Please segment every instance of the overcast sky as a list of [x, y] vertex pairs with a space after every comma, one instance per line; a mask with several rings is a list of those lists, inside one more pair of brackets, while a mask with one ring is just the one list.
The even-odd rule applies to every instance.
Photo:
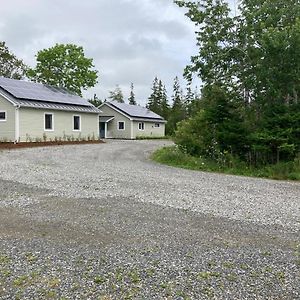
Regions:
[[173, 79], [177, 76], [181, 77], [182, 88], [186, 84], [182, 77], [183, 69], [190, 61], [190, 57], [197, 53], [196, 43], [193, 24], [184, 16], [185, 10], [176, 6], [172, 0], [8, 0], [1, 3], [0, 40], [5, 41], [10, 50], [30, 66], [35, 66], [35, 56], [38, 50], [51, 47], [58, 43], [73, 43], [84, 47], [86, 56], [94, 59], [95, 68], [99, 71], [99, 82], [96, 87], [87, 91], [84, 96], [90, 97], [95, 93], [101, 98], [108, 97], [108, 90], [113, 90], [118, 83], [122, 89], [126, 98], [128, 98], [130, 83], [134, 82], [137, 101], [144, 106], [151, 91], [152, 81], [156, 75], [166, 84], [169, 96], [171, 95]]

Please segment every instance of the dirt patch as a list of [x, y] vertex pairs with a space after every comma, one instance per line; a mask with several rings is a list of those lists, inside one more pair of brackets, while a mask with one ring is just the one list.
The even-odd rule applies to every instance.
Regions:
[[0, 145], [0, 149], [14, 149], [25, 148], [42, 147], [53, 146], [68, 145], [87, 144], [95, 144], [104, 143], [104, 141], [100, 140], [95, 140], [91, 141], [66, 141], [38, 142], [27, 142], [15, 143], [17, 144], [10, 142], [1, 142]]

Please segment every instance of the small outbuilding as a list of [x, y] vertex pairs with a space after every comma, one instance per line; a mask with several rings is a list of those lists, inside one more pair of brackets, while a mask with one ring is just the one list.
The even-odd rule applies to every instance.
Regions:
[[98, 107], [101, 111], [99, 120], [100, 124], [100, 138], [132, 139], [135, 139], [141, 137], [165, 137], [165, 125], [166, 121], [160, 116], [146, 108], [138, 105], [131, 105], [114, 101], [109, 102], [105, 102]]
[[0, 142], [24, 142], [66, 140], [99, 139], [99, 116], [100, 110], [84, 99], [64, 89], [42, 84], [0, 77]]

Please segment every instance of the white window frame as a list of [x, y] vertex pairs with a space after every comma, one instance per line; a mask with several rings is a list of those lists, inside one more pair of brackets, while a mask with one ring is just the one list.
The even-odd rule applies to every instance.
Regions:
[[[125, 129], [125, 121], [118, 121], [117, 125], [118, 123], [117, 127], [118, 125], [117, 129], [120, 131], [124, 131]], [[122, 123], [124, 124], [124, 128], [122, 129], [120, 129], [119, 124]]]
[[138, 125], [138, 130], [140, 131], [144, 131], [145, 129], [145, 123], [143, 122], [139, 122]]
[[[76, 132], [80, 132], [81, 130], [81, 115], [73, 115], [72, 120], [73, 118], [73, 131]], [[75, 128], [75, 117], [79, 117], [79, 129], [75, 129], [74, 126]]]
[[[46, 112], [48, 113], [44, 113], [44, 131], [53, 132], [54, 130], [54, 113], [50, 113]], [[52, 129], [46, 129], [46, 115], [52, 115]]]
[[154, 127], [156, 128], [160, 128], [160, 123], [155, 123]]
[[0, 119], [0, 122], [6, 122], [7, 120], [7, 111], [1, 110], [0, 109], [0, 113], [5, 113], [5, 119]]

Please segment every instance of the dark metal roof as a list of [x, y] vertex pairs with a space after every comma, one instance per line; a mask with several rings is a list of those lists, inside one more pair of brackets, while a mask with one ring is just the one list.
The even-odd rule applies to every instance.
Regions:
[[112, 101], [110, 102], [105, 102], [109, 105], [121, 111], [127, 115], [133, 118], [153, 119], [160, 120], [164, 120], [162, 117], [148, 109], [144, 107], [137, 105], [131, 105], [123, 103], [120, 103], [116, 101]]
[[32, 101], [40, 101], [45, 102], [65, 104], [72, 105], [77, 105], [90, 107], [93, 105], [86, 100], [76, 95], [71, 93], [65, 89], [42, 84], [18, 80], [11, 79], [0, 77], [0, 87], [7, 92], [12, 96], [17, 99], [27, 100]]
[[95, 113], [99, 114], [101, 111], [95, 107], [93, 106], [83, 106], [66, 104], [56, 103], [38, 101], [20, 100], [14, 100], [14, 102], [22, 107], [30, 108], [45, 109], [59, 110], [68, 111], [72, 111], [88, 113]]

